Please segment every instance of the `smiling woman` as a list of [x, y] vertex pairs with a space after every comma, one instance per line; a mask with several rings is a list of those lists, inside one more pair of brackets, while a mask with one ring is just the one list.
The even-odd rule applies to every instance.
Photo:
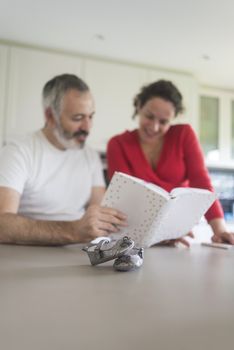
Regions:
[[[177, 125], [171, 125], [171, 123], [178, 114], [183, 111], [183, 105], [182, 96], [180, 92], [172, 82], [164, 80], [160, 80], [142, 88], [140, 92], [136, 96], [134, 100], [134, 112], [133, 117], [138, 116], [139, 123], [138, 128], [132, 131], [127, 131], [119, 135], [115, 136], [109, 141], [107, 151], [108, 173], [110, 179], [116, 170], [142, 179], [155, 184], [170, 192], [174, 188], [187, 186], [206, 189], [214, 192], [208, 172], [205, 166], [201, 148], [195, 133], [190, 125], [183, 124]], [[228, 233], [223, 219], [223, 212], [219, 201], [217, 200], [206, 213], [206, 218], [210, 224], [214, 232], [213, 240], [220, 242], [224, 240], [234, 244], [234, 237]]]
[[[157, 172], [156, 169], [160, 160], [162, 153], [166, 147], [165, 141], [168, 139], [167, 134], [170, 130], [170, 132], [175, 128], [171, 126], [171, 123], [177, 115], [183, 111], [182, 96], [178, 89], [170, 81], [161, 80], [143, 87], [140, 92], [136, 96], [134, 100], [134, 109], [133, 119], [138, 115], [139, 127], [133, 133], [137, 138], [138, 150], [147, 162], [147, 163], [154, 172], [154, 178]], [[120, 140], [123, 137], [120, 135], [110, 140], [108, 147], [108, 167], [109, 177], [111, 178], [115, 170], [123, 171], [124, 169], [119, 168], [113, 160], [111, 154], [112, 150], [112, 146], [115, 142]], [[131, 161], [130, 159], [124, 164], [129, 166], [126, 172], [131, 175], [141, 177], [146, 180], [154, 182], [158, 180], [148, 179], [145, 170], [139, 174], [138, 170], [139, 168], [137, 164], [135, 171], [134, 161], [134, 157]], [[170, 191], [174, 187], [178, 187], [177, 182], [185, 182], [183, 181], [184, 170], [182, 166], [182, 173], [177, 175], [176, 183], [172, 186], [170, 178], [168, 184], [163, 186]], [[163, 175], [161, 180], [166, 180], [165, 176]], [[123, 135], [127, 135], [125, 132]]]
[[139, 116], [139, 127], [138, 131], [139, 135], [139, 139], [143, 153], [153, 169], [155, 170], [161, 154], [165, 135], [169, 129], [172, 121], [178, 113], [182, 112], [183, 108], [182, 103], [182, 96], [176, 87], [171, 82], [162, 80], [151, 84], [143, 88], [140, 93], [136, 96], [134, 101], [135, 111], [133, 117], [137, 115]]

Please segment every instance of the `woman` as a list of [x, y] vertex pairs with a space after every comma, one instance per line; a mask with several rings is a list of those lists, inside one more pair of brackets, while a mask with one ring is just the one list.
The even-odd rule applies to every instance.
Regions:
[[[190, 125], [181, 124], [179, 125], [170, 125], [177, 115], [183, 111], [182, 96], [178, 89], [171, 81], [160, 80], [142, 88], [140, 92], [135, 96], [134, 103], [135, 110], [133, 117], [139, 116], [139, 128], [132, 131], [127, 131], [119, 135], [114, 136], [109, 142], [107, 149], [108, 175], [110, 179], [115, 171], [120, 171], [138, 177], [155, 184], [169, 191], [176, 187], [188, 186], [207, 189], [213, 191], [213, 189], [207, 169], [205, 165], [202, 151], [196, 135]], [[207, 212], [205, 216], [213, 231], [212, 241], [219, 243], [227, 243], [234, 244], [234, 234], [228, 232], [224, 220], [222, 207], [217, 199]], [[182, 243], [189, 244], [182, 238]]]

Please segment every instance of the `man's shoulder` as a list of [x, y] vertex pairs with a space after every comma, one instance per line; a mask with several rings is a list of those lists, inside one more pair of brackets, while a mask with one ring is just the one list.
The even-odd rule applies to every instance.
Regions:
[[[82, 150], [80, 150], [81, 155], [81, 159], [79, 155], [78, 156], [82, 163], [83, 162], [84, 162], [86, 170], [88, 168], [91, 174], [92, 173], [98, 171], [102, 171], [103, 164], [102, 153], [96, 150], [92, 147], [86, 144]], [[82, 164], [78, 162], [77, 162], [77, 164]]]
[[15, 138], [10, 138], [6, 143], [6, 147], [14, 147], [18, 149], [32, 149], [32, 145], [40, 138], [40, 132], [35, 132], [30, 134], [18, 136]]
[[2, 186], [13, 188], [20, 193], [22, 193], [25, 183], [31, 174], [32, 174], [34, 154], [34, 150], [32, 146], [34, 137], [33, 135], [27, 135], [29, 136], [18, 137], [13, 140], [9, 140], [5, 146], [1, 149], [0, 156], [0, 181]]
[[87, 144], [86, 144], [83, 149], [84, 154], [86, 154], [92, 156], [96, 156], [100, 153], [95, 149], [93, 149], [95, 148], [91, 146]]
[[98, 151], [93, 147], [95, 146], [93, 146], [88, 143], [87, 143], [82, 147], [84, 148], [80, 148], [83, 150], [87, 152], [89, 152], [94, 153]]
[[82, 150], [81, 151], [83, 154], [84, 159], [91, 165], [92, 163], [93, 165], [95, 164], [101, 160], [101, 152], [100, 152], [89, 145], [86, 144]]
[[26, 164], [32, 164], [32, 163], [41, 153], [43, 151], [41, 145], [42, 136], [39, 132], [35, 132], [24, 136], [20, 136], [16, 138], [12, 139], [9, 140], [3, 148], [2, 148], [0, 153], [1, 159], [6, 159], [18, 162], [23, 162]]

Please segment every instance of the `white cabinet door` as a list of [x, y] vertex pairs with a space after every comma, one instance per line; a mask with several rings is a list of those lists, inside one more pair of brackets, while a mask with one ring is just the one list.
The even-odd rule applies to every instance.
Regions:
[[132, 120], [133, 108], [133, 97], [137, 94], [139, 89], [146, 81], [146, 70], [141, 68], [120, 64], [88, 59], [85, 61], [84, 70], [84, 78], [93, 93], [96, 103], [96, 112], [94, 118], [94, 124], [89, 139], [89, 143], [95, 148], [101, 151], [105, 151], [107, 142], [111, 136], [124, 131], [135, 127], [137, 123]]
[[150, 70], [149, 74], [149, 78], [150, 82], [152, 82], [161, 79], [169, 80], [176, 85], [178, 89], [179, 89], [183, 96], [185, 110], [183, 115], [179, 116], [175, 119], [175, 123], [190, 123], [198, 133], [198, 102], [199, 104], [198, 97], [198, 84], [194, 78], [188, 74], [177, 73], [160, 70]]
[[1, 90], [0, 97], [0, 147], [2, 146], [3, 142], [4, 131], [5, 123], [6, 100], [7, 77], [8, 63], [8, 56], [9, 50], [8, 46], [0, 45], [0, 92]]
[[5, 133], [4, 137], [6, 141], [19, 135], [24, 135], [42, 127], [44, 124], [44, 119], [41, 100], [42, 89], [45, 83], [56, 75], [66, 73], [72, 73], [80, 75], [81, 71], [81, 66], [82, 60], [78, 58], [61, 54], [23, 48], [12, 47], [10, 53], [10, 60], [9, 79], [6, 122]]

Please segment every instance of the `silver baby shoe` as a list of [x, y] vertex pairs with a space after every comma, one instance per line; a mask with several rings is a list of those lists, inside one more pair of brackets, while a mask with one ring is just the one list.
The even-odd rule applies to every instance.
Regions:
[[96, 265], [115, 259], [120, 257], [125, 254], [126, 254], [132, 249], [134, 245], [134, 241], [128, 237], [124, 237], [116, 241], [111, 241], [108, 239], [104, 239], [97, 243], [98, 244], [92, 243], [91, 243], [83, 248], [81, 249], [83, 250], [88, 254], [90, 261], [92, 265]]
[[133, 270], [140, 267], [143, 263], [144, 254], [144, 250], [143, 248], [139, 248], [133, 247], [133, 249], [129, 252], [121, 256], [116, 259], [113, 265], [113, 268], [118, 271], [128, 271]]

